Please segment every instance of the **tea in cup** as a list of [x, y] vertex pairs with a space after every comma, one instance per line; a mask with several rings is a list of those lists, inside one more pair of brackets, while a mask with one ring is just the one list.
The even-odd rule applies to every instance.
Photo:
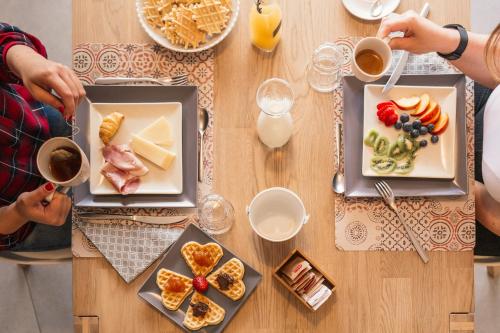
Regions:
[[392, 60], [392, 51], [387, 42], [387, 41], [374, 37], [365, 37], [355, 47], [353, 52], [352, 69], [353, 74], [360, 80], [366, 82], [372, 82], [382, 77], [390, 68]]

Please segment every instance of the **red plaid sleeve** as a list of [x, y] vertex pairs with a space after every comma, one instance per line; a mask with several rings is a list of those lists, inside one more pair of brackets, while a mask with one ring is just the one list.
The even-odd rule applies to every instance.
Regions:
[[6, 62], [6, 56], [9, 49], [15, 45], [24, 45], [30, 47], [46, 58], [47, 56], [45, 48], [41, 42], [35, 37], [22, 31], [16, 27], [9, 24], [0, 22], [0, 82], [9, 83], [20, 83], [20, 81], [9, 69]]

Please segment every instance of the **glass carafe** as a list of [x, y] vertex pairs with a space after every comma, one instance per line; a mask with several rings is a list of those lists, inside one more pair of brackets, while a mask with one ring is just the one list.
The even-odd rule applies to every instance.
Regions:
[[307, 69], [307, 79], [311, 87], [318, 92], [330, 92], [337, 88], [341, 78], [341, 66], [343, 62], [343, 54], [340, 48], [335, 43], [326, 42], [322, 44], [314, 51], [311, 62]]
[[255, 0], [255, 2], [252, 6], [249, 17], [249, 28], [251, 41], [254, 46], [266, 52], [272, 52], [281, 39], [281, 31], [282, 13], [279, 4], [272, 0]]

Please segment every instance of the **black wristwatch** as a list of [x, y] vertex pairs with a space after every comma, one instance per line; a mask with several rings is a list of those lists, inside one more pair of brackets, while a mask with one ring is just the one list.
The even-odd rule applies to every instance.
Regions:
[[460, 37], [460, 41], [458, 46], [454, 52], [448, 54], [444, 54], [437, 52], [438, 55], [448, 60], [456, 60], [460, 58], [465, 50], [468, 44], [468, 36], [467, 32], [463, 26], [459, 24], [449, 24], [442, 27], [450, 29], [456, 29], [459, 33]]

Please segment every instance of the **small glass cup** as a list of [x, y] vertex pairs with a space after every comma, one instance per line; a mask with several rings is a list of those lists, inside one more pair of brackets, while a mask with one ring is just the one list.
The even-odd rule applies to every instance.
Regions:
[[204, 230], [213, 235], [217, 235], [225, 233], [230, 230], [234, 222], [234, 209], [231, 203], [221, 196], [217, 194], [209, 194], [202, 199], [198, 210], [200, 222], [200, 225]]
[[318, 47], [313, 53], [312, 60], [307, 69], [307, 79], [311, 87], [318, 92], [330, 92], [337, 88], [339, 85], [341, 77], [341, 66], [343, 62], [343, 54], [340, 48], [335, 43], [325, 42]]
[[272, 78], [263, 82], [258, 89], [256, 96], [257, 103], [261, 111], [257, 121], [257, 131], [259, 138], [264, 144], [270, 148], [279, 148], [286, 144], [289, 140], [293, 131], [293, 120], [290, 111], [294, 103], [294, 94], [288, 82], [282, 79], [276, 78]]

